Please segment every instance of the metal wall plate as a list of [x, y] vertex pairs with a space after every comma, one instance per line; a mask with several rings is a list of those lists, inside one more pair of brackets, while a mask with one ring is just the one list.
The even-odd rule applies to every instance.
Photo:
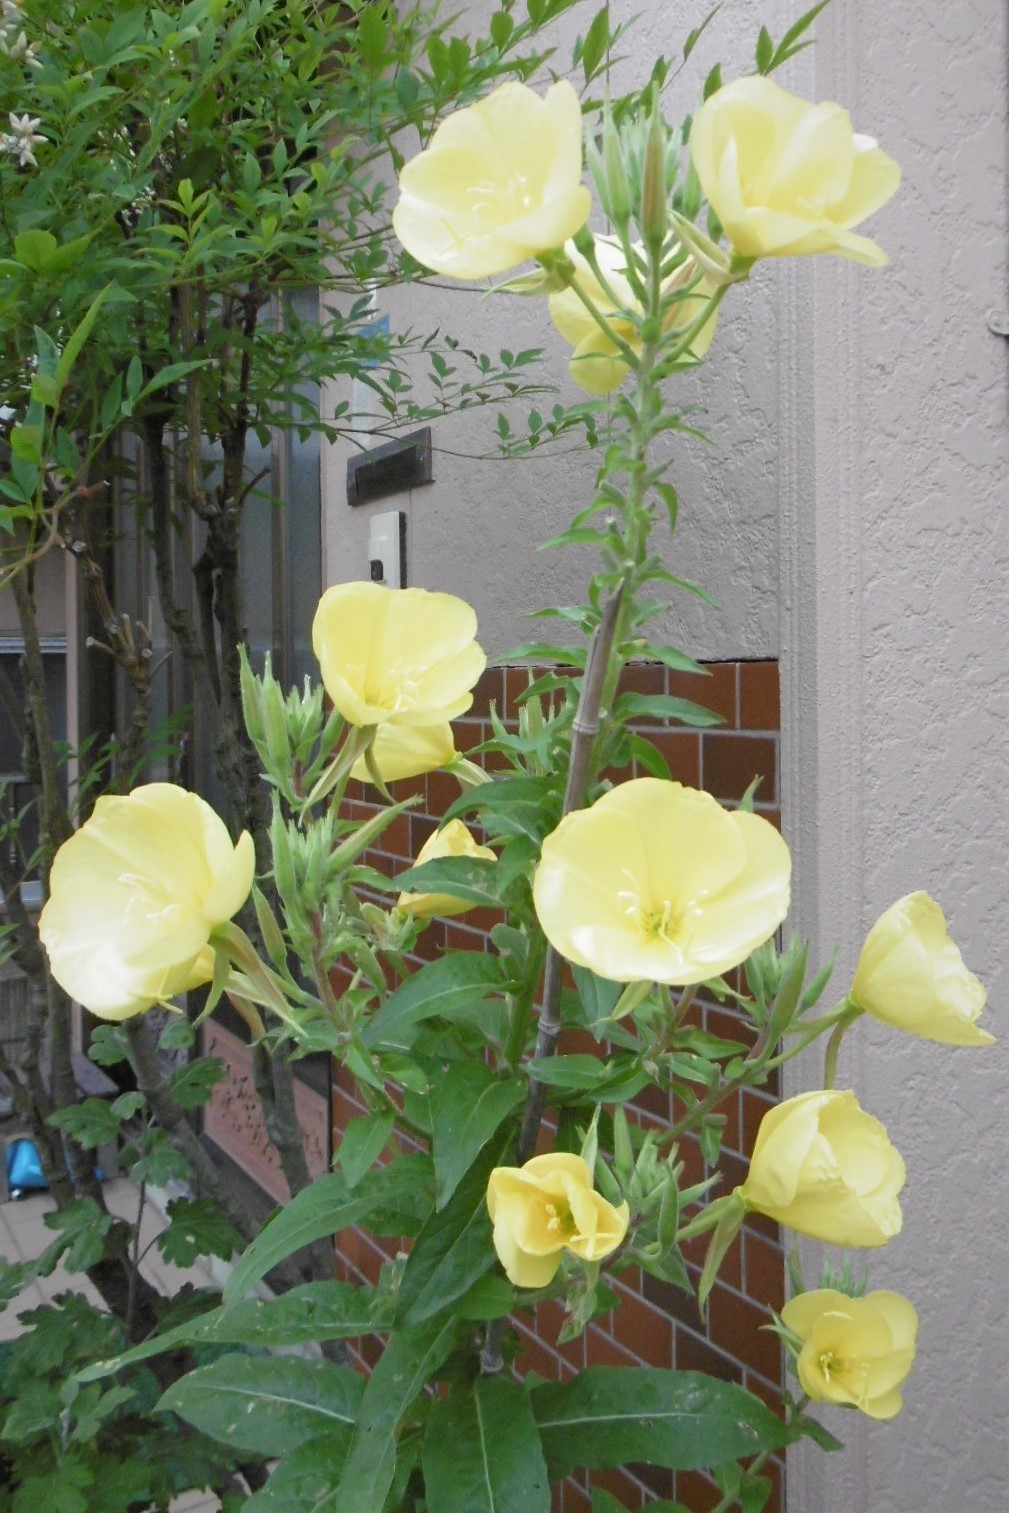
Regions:
[[363, 452], [349, 459], [347, 465], [347, 501], [350, 506], [357, 506], [403, 492], [415, 486], [433, 482], [431, 435], [431, 427], [424, 427], [404, 437]]

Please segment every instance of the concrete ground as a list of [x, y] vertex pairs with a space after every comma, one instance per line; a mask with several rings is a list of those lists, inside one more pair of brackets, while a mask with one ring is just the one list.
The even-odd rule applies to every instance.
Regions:
[[[56, 1236], [45, 1225], [43, 1216], [55, 1206], [48, 1195], [40, 1193], [0, 1205], [0, 1254], [9, 1261], [30, 1260], [41, 1254]], [[0, 1340], [11, 1339], [25, 1329], [17, 1316], [43, 1304], [57, 1293], [73, 1291], [81, 1294], [94, 1304], [102, 1306], [98, 1294], [84, 1276], [69, 1273], [60, 1265], [52, 1275], [33, 1284], [0, 1314]], [[142, 1262], [141, 1270], [151, 1283], [168, 1295], [186, 1280], [205, 1286], [209, 1275], [199, 1270], [185, 1272], [164, 1262], [156, 1248], [150, 1248]], [[132, 1223], [136, 1218], [140, 1193], [128, 1179], [120, 1177], [105, 1184], [104, 1193], [110, 1211]], [[208, 1492], [195, 1492], [176, 1499], [172, 1505], [172, 1513], [219, 1513], [220, 1501]], [[141, 1223], [141, 1248], [145, 1249], [164, 1224], [163, 1216], [153, 1204], [147, 1203]]]

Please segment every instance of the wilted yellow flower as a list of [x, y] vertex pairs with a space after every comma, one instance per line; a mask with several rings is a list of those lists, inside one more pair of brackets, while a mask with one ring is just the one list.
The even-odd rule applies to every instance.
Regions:
[[898, 1197], [905, 1179], [904, 1161], [889, 1140], [884, 1124], [862, 1110], [853, 1091], [823, 1090], [796, 1096], [767, 1111], [760, 1124], [746, 1182], [737, 1190], [751, 1209], [803, 1234], [840, 1246], [879, 1247], [899, 1232], [903, 1222]]
[[994, 1037], [976, 1024], [986, 1001], [986, 991], [976, 976], [966, 968], [960, 952], [948, 935], [943, 909], [925, 892], [915, 892], [900, 899], [883, 914], [869, 932], [861, 952], [850, 995], [859, 1008], [887, 1024], [936, 1041], [957, 1045], [986, 1046], [994, 1043]]
[[[446, 766], [456, 754], [451, 724], [445, 722], [429, 726], [405, 726], [386, 722], [377, 728], [371, 754], [379, 775], [385, 784], [431, 772]], [[353, 778], [370, 784], [373, 780], [366, 761], [362, 756], [350, 771]]]
[[591, 1169], [581, 1156], [558, 1152], [534, 1157], [521, 1167], [497, 1167], [491, 1172], [487, 1192], [487, 1206], [492, 1220], [494, 1248], [510, 1281], [520, 1287], [539, 1288], [547, 1285], [556, 1273], [564, 1249], [588, 1261], [599, 1261], [614, 1251], [625, 1239], [630, 1214], [626, 1202], [615, 1208], [593, 1190]]
[[[626, 276], [626, 258], [618, 240], [610, 237], [595, 237], [595, 255], [617, 305], [602, 287], [586, 260], [570, 242], [564, 252], [575, 267], [575, 281], [604, 317], [614, 337], [603, 331], [570, 286], [549, 296], [549, 313], [558, 332], [575, 347], [568, 371], [574, 382], [589, 393], [606, 394], [624, 382], [629, 370], [613, 337], [619, 338], [638, 352], [641, 347], [640, 333], [627, 312], [642, 313]], [[698, 317], [713, 287], [704, 278], [690, 295], [673, 303], [666, 318], [666, 328], [684, 327]], [[710, 347], [717, 321], [717, 311], [696, 336], [683, 362], [700, 361]], [[688, 283], [698, 270], [690, 258], [663, 285], [668, 294]]]
[[416, 588], [391, 589], [367, 581], [332, 586], [322, 596], [313, 623], [313, 646], [321, 668], [324, 686], [338, 712], [354, 727], [393, 725], [428, 727], [450, 721], [473, 703], [471, 691], [487, 661], [475, 638], [477, 619], [471, 606], [455, 596]]
[[[496, 853], [490, 848], [478, 844], [462, 821], [453, 818], [425, 842], [417, 856], [414, 865], [447, 857], [461, 857], [480, 858], [496, 861]], [[445, 893], [404, 893], [400, 894], [396, 907], [422, 920], [436, 916], [447, 917], [461, 914], [474, 907], [473, 903]]]
[[641, 777], [607, 792], [591, 808], [570, 813], [544, 842], [534, 881], [534, 906], [548, 941], [568, 960], [616, 982], [650, 981], [685, 985], [710, 979], [743, 962], [753, 949], [768, 939], [784, 918], [789, 904], [790, 856], [785, 842], [769, 822], [751, 813], [724, 810], [711, 795], [669, 781]]
[[244, 832], [234, 846], [223, 822], [203, 799], [172, 784], [156, 783], [139, 787], [126, 797], [100, 797], [89, 820], [58, 850], [50, 876], [50, 896], [38, 925], [56, 981], [90, 1012], [104, 1019], [122, 1020], [211, 979], [214, 965], [208, 937], [240, 909], [252, 887], [255, 861], [252, 837]]
[[812, 104], [792, 95], [764, 76], [751, 76], [732, 82], [714, 93], [698, 110], [689, 135], [692, 161], [705, 194], [737, 253], [749, 258], [831, 253], [868, 265], [882, 266], [889, 260], [878, 244], [849, 230], [880, 207], [896, 192], [900, 179], [900, 166], [878, 147], [874, 139], [853, 132], [848, 113], [835, 103]]
[[399, 177], [401, 197], [393, 213], [393, 226], [404, 247], [421, 263], [441, 274], [467, 279], [498, 274], [536, 255], [557, 249], [585, 223], [591, 206], [590, 192], [582, 183], [582, 116], [577, 94], [569, 81], [554, 83], [542, 98], [522, 83], [505, 82], [480, 102], [453, 113], [439, 125], [427, 149], [406, 164]]
[[909, 1373], [914, 1360], [918, 1318], [914, 1306], [900, 1294], [880, 1290], [856, 1299], [828, 1288], [802, 1293], [788, 1302], [781, 1313], [782, 1324], [803, 1342], [796, 1364], [801, 1385], [811, 1400], [853, 1406], [876, 1420], [892, 1419], [904, 1406], [899, 1388]]

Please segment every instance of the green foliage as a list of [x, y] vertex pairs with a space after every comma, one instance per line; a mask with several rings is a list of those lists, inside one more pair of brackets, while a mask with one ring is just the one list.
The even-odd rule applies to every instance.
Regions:
[[448, 1513], [549, 1513], [550, 1495], [546, 1463], [527, 1391], [507, 1378], [484, 1378], [456, 1389], [436, 1404], [428, 1424], [423, 1459], [426, 1494], [430, 1505]]

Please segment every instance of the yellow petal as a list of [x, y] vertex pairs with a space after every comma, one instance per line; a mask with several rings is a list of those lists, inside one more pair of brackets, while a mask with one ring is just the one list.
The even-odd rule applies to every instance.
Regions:
[[986, 991], [976, 976], [966, 968], [959, 950], [948, 935], [945, 918], [939, 905], [922, 891], [897, 900], [873, 926], [862, 949], [850, 994], [859, 1007], [884, 1023], [935, 1041], [958, 1045], [989, 1045], [995, 1039], [976, 1024], [986, 1002]]
[[405, 166], [400, 176], [401, 197], [393, 213], [393, 226], [402, 243], [414, 257], [437, 272], [460, 278], [476, 278], [504, 272], [531, 256], [558, 248], [584, 224], [592, 204], [588, 190], [581, 184], [582, 138], [581, 108], [575, 90], [566, 80], [554, 84], [542, 99], [525, 85], [510, 80], [475, 104], [454, 113], [439, 125], [427, 149]]
[[886, 254], [871, 241], [849, 229], [884, 204], [898, 187], [900, 168], [869, 139], [853, 133], [848, 113], [834, 103], [807, 104], [763, 76], [740, 79], [715, 92], [699, 109], [692, 125], [690, 144], [692, 160], [706, 196], [737, 252], [746, 257], [832, 254], [876, 267], [886, 262]]
[[[662, 780], [645, 778], [619, 785], [588, 809], [569, 814], [545, 841], [534, 881], [534, 907], [549, 941], [567, 959], [614, 981], [652, 981], [681, 984], [703, 981], [743, 961], [753, 947], [771, 936], [787, 910], [789, 862], [787, 848], [769, 823], [753, 815], [742, 825], [709, 795]], [[734, 907], [734, 887], [746, 904]]]
[[[461, 856], [496, 861], [496, 854], [491, 848], [478, 844], [462, 821], [454, 818], [430, 836], [417, 855], [414, 865], [442, 858]], [[396, 907], [418, 918], [451, 917], [467, 911], [474, 906], [472, 902], [444, 893], [404, 893], [399, 894]]]
[[[378, 726], [372, 748], [374, 763], [383, 782], [389, 783], [424, 774], [446, 766], [456, 754], [452, 729], [448, 722], [424, 726], [406, 726], [387, 722]], [[352, 769], [352, 778], [369, 783], [373, 781], [365, 759], [361, 758]]]

